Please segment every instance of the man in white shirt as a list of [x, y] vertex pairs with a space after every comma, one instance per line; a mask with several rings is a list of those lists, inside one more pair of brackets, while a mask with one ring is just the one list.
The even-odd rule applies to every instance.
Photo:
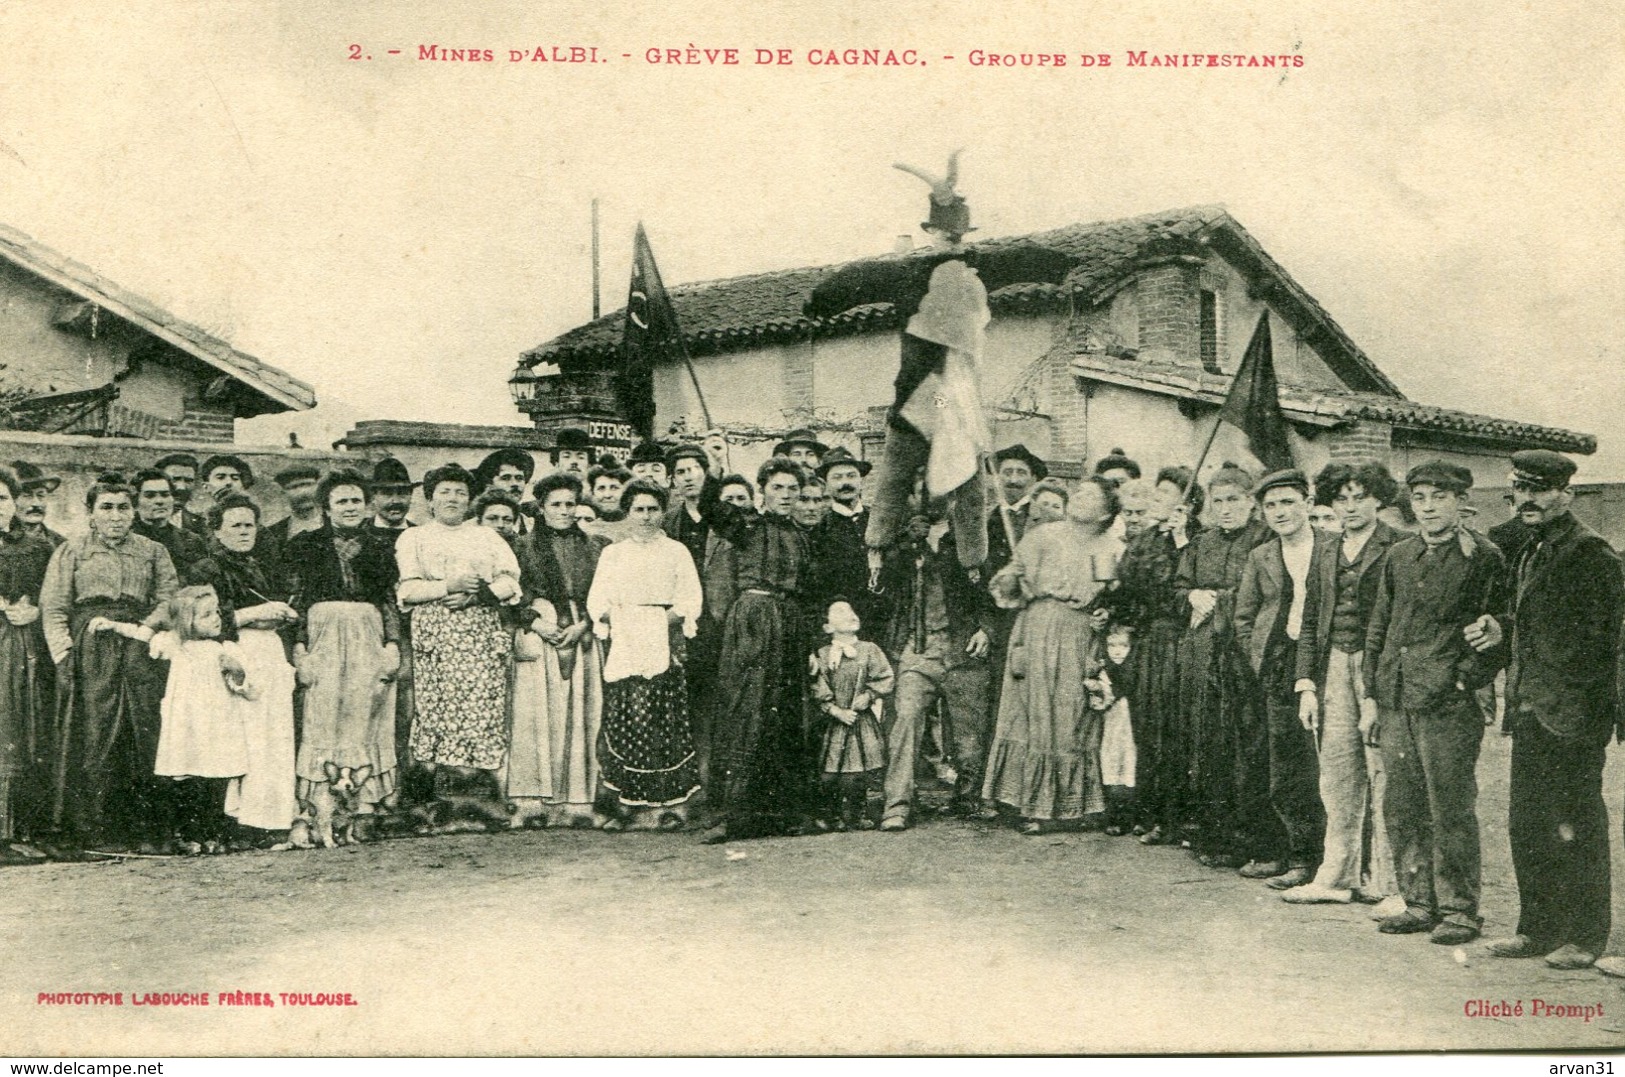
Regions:
[[[1336, 554], [1337, 537], [1317, 534], [1308, 524], [1309, 484], [1302, 470], [1286, 469], [1267, 475], [1254, 491], [1263, 519], [1277, 537], [1256, 547], [1249, 556], [1236, 597], [1234, 628], [1262, 690], [1267, 714], [1270, 804], [1284, 829], [1285, 845], [1280, 858], [1262, 862], [1249, 877], [1270, 877], [1269, 886], [1282, 891], [1311, 882], [1322, 853], [1326, 817], [1319, 797], [1317, 753], [1319, 716], [1311, 692], [1302, 704], [1296, 691], [1297, 645], [1302, 632], [1311, 571]], [[1279, 868], [1266, 874], [1264, 867]]]

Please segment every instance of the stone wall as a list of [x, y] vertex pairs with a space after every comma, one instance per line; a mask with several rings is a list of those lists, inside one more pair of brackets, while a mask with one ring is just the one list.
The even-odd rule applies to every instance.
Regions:
[[382, 452], [358, 453], [245, 446], [225, 446], [200, 440], [146, 440], [0, 431], [0, 465], [9, 467], [12, 461], [22, 459], [63, 480], [49, 502], [48, 525], [64, 535], [83, 534], [85, 523], [84, 495], [99, 474], [117, 470], [128, 478], [171, 452], [190, 452], [202, 460], [215, 453], [229, 452], [242, 458], [254, 472], [257, 482], [248, 493], [261, 506], [264, 523], [274, 522], [288, 514], [287, 501], [271, 476], [292, 462], [309, 463], [324, 470], [348, 465], [368, 474]]

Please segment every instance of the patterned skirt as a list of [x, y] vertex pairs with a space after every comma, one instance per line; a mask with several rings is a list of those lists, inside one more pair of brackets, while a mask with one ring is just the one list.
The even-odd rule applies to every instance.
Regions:
[[419, 762], [493, 770], [503, 765], [508, 746], [508, 692], [512, 637], [496, 610], [480, 607], [456, 610], [432, 605], [414, 608], [411, 619], [416, 706], [411, 735], [411, 755]]
[[604, 705], [598, 755], [604, 784], [616, 793], [621, 804], [631, 807], [670, 807], [686, 802], [699, 788], [697, 756], [688, 713], [688, 695], [683, 668], [675, 664], [654, 678], [630, 677], [604, 684]]

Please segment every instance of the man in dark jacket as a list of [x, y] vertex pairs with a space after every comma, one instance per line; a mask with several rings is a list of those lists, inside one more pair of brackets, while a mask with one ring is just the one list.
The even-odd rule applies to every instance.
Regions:
[[[1309, 527], [1308, 479], [1296, 468], [1273, 472], [1260, 482], [1255, 492], [1262, 518], [1276, 536], [1251, 550], [1237, 591], [1233, 621], [1237, 640], [1246, 652], [1264, 699], [1268, 732], [1269, 800], [1286, 834], [1285, 865], [1271, 857], [1277, 867], [1267, 885], [1285, 891], [1311, 882], [1320, 859], [1326, 818], [1318, 794], [1317, 735], [1318, 714], [1312, 689], [1305, 700], [1298, 691], [1296, 655], [1305, 622], [1306, 602], [1312, 577], [1321, 572], [1325, 561], [1336, 556], [1336, 540]], [[1248, 877], [1268, 877], [1262, 863]]]
[[1492, 649], [1511, 637], [1505, 730], [1513, 737], [1508, 830], [1521, 903], [1516, 935], [1488, 944], [1495, 957], [1545, 956], [1547, 965], [1567, 970], [1591, 966], [1607, 944], [1610, 928], [1610, 867], [1606, 809], [1601, 788], [1606, 746], [1618, 720], [1614, 665], [1625, 601], [1621, 564], [1605, 540], [1572, 515], [1569, 482], [1576, 468], [1573, 462], [1554, 452], [1533, 449], [1512, 455], [1516, 515], [1531, 531], [1515, 573], [1515, 592], [1510, 612], [1474, 639], [1474, 645]]
[[173, 522], [175, 504], [172, 483], [160, 470], [146, 469], [134, 475], [133, 484], [136, 491], [136, 519], [131, 531], [164, 545], [178, 573], [184, 574], [190, 565], [208, 556], [208, 544], [197, 535]]
[[1405, 912], [1379, 921], [1379, 930], [1390, 935], [1430, 931], [1433, 943], [1458, 946], [1479, 934], [1480, 843], [1476, 810], [1476, 767], [1484, 725], [1472, 692], [1490, 681], [1505, 662], [1504, 647], [1473, 648], [1467, 634], [1486, 631], [1506, 609], [1505, 566], [1493, 543], [1462, 525], [1460, 511], [1474, 478], [1465, 467], [1436, 460], [1412, 468], [1405, 479], [1420, 531], [1392, 545], [1381, 577], [1365, 641], [1364, 695], [1380, 709], [1373, 737], [1379, 738], [1387, 777], [1385, 816]]
[[940, 703], [956, 760], [957, 778], [953, 809], [965, 814], [978, 813], [980, 789], [988, 750], [990, 669], [988, 659], [994, 605], [985, 587], [978, 586], [958, 560], [954, 537], [946, 520], [917, 515], [911, 519], [905, 541], [889, 552], [883, 576], [883, 592], [894, 601], [889, 653], [898, 656], [895, 712], [887, 735], [887, 763], [882, 831], [902, 831], [910, 824], [915, 790], [915, 767], [923, 734], [933, 709]]

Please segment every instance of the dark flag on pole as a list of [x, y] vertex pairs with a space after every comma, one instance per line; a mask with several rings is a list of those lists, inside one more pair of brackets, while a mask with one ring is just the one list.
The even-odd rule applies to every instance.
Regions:
[[1227, 422], [1240, 429], [1247, 437], [1250, 450], [1269, 471], [1294, 467], [1287, 436], [1287, 424], [1279, 403], [1268, 315], [1267, 311], [1261, 316], [1219, 415], [1219, 421]]
[[651, 438], [655, 413], [653, 374], [655, 362], [673, 351], [681, 350], [681, 334], [676, 315], [665, 289], [643, 226], [640, 222], [636, 230], [630, 288], [622, 344], [622, 364], [616, 378], [616, 393], [621, 412], [641, 438]]

